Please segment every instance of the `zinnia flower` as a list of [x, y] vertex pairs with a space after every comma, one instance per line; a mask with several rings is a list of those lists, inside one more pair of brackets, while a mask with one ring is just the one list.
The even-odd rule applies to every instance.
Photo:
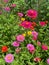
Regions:
[[30, 35], [32, 34], [32, 31], [28, 31], [27, 34]]
[[7, 54], [5, 57], [5, 61], [8, 63], [9, 63], [13, 62], [14, 58], [15, 57], [11, 54]]
[[48, 50], [48, 46], [44, 44], [42, 46], [42, 50]]
[[28, 49], [30, 53], [34, 53], [35, 49], [34, 45], [31, 44], [27, 44], [27, 49]]
[[11, 4], [11, 7], [16, 7], [16, 4]]
[[17, 41], [22, 42], [26, 39], [25, 38], [23, 35], [18, 35], [16, 38]]
[[33, 61], [37, 62], [41, 61], [41, 58], [37, 57], [33, 59], [35, 60]]
[[5, 7], [4, 10], [8, 12], [10, 11], [10, 7]]
[[41, 42], [39, 41], [37, 41], [37, 45], [40, 46], [41, 44]]
[[42, 21], [38, 23], [41, 25], [39, 26], [45, 26], [46, 24], [46, 22]]
[[31, 18], [34, 19], [37, 17], [37, 11], [35, 10], [29, 9], [31, 10], [28, 10], [26, 15]]
[[33, 40], [37, 40], [38, 34], [38, 32], [34, 31], [32, 31], [33, 39]]
[[22, 27], [26, 28], [30, 28], [31, 26], [31, 22], [25, 21], [24, 20], [21, 24]]
[[9, 0], [3, 0], [3, 2], [7, 3]]
[[2, 46], [2, 52], [7, 52], [8, 51], [8, 47], [6, 46]]
[[23, 15], [23, 13], [19, 12], [18, 15], [20, 17], [24, 16]]
[[20, 43], [16, 41], [15, 41], [11, 44], [15, 47], [19, 47]]
[[49, 58], [46, 60], [47, 64], [49, 64]]
[[16, 50], [15, 50], [17, 54], [20, 53], [21, 49], [22, 48], [16, 48]]
[[25, 21], [25, 18], [21, 18], [21, 21]]

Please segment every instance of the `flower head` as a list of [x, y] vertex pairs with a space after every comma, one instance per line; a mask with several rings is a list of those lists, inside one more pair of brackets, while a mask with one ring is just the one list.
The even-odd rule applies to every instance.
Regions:
[[18, 15], [20, 17], [24, 16], [23, 15], [23, 13], [19, 12]]
[[21, 21], [25, 21], [25, 18], [21, 18]]
[[42, 50], [48, 50], [48, 46], [44, 44], [42, 46]]
[[30, 28], [31, 26], [31, 22], [25, 21], [24, 20], [21, 24], [22, 27], [26, 28]]
[[9, 0], [3, 0], [3, 2], [7, 3]]
[[4, 10], [8, 12], [10, 11], [10, 7], [5, 7]]
[[39, 41], [37, 41], [37, 45], [40, 46], [41, 44], [41, 42]]
[[41, 58], [37, 57], [33, 59], [35, 60], [33, 61], [37, 62], [41, 61]]
[[16, 48], [16, 50], [15, 50], [17, 54], [20, 53], [21, 49], [22, 48]]
[[7, 54], [5, 57], [5, 61], [8, 63], [9, 63], [13, 62], [14, 58], [15, 57], [11, 54]]
[[37, 17], [37, 11], [35, 10], [29, 9], [31, 10], [28, 10], [26, 15], [31, 18], [34, 19]]
[[30, 35], [32, 34], [32, 31], [28, 31], [27, 34]]
[[20, 43], [16, 41], [15, 41], [11, 44], [15, 47], [19, 47]]
[[34, 45], [30, 44], [29, 45], [28, 43], [27, 48], [30, 52], [30, 53], [34, 53], [35, 49]]
[[45, 26], [46, 24], [46, 22], [42, 21], [38, 23], [41, 25], [39, 26]]
[[49, 58], [46, 60], [47, 64], [49, 64]]
[[11, 7], [16, 7], [16, 4], [11, 4]]
[[7, 52], [8, 51], [8, 47], [6, 46], [2, 46], [2, 52]]
[[26, 39], [25, 38], [23, 35], [18, 35], [16, 38], [17, 41], [22, 42]]
[[37, 40], [38, 34], [38, 32], [34, 31], [32, 31], [33, 39], [33, 40]]

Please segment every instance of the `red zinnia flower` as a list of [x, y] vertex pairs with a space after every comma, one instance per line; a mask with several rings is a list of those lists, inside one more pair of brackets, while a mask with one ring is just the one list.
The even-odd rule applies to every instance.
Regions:
[[2, 52], [7, 52], [8, 48], [7, 46], [2, 46]]

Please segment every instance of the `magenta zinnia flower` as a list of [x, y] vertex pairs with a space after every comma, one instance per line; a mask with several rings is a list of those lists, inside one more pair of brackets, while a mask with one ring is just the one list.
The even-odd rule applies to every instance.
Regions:
[[38, 23], [41, 25], [39, 26], [45, 26], [46, 24], [46, 22], [42, 21]]
[[5, 61], [8, 63], [9, 63], [13, 62], [14, 58], [15, 57], [11, 54], [7, 54], [5, 57]]
[[16, 41], [15, 41], [11, 44], [15, 47], [19, 47], [20, 43]]
[[4, 10], [8, 12], [10, 11], [10, 7], [5, 7]]
[[28, 10], [26, 15], [31, 18], [34, 19], [37, 17], [37, 11], [35, 10], [29, 9], [31, 10]]
[[30, 52], [30, 53], [34, 53], [35, 49], [34, 45], [30, 44], [29, 45], [28, 43], [27, 48]]
[[18, 35], [16, 38], [17, 41], [22, 42], [26, 39], [25, 38], [23, 35]]
[[27, 21], [23, 21], [21, 24], [22, 27], [26, 28], [30, 28], [32, 25], [32, 23]]
[[38, 32], [34, 31], [32, 31], [33, 39], [33, 40], [37, 40], [38, 34]]
[[44, 44], [42, 46], [42, 50], [48, 50], [48, 46]]

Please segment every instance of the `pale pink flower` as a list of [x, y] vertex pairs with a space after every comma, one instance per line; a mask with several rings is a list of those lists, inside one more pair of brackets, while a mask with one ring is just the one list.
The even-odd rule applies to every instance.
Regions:
[[24, 16], [23, 15], [23, 13], [19, 12], [18, 15], [20, 17]]
[[11, 54], [7, 54], [5, 57], [5, 62], [9, 63], [13, 62], [14, 58], [15, 57]]
[[42, 50], [48, 50], [48, 46], [44, 44], [42, 46]]
[[16, 41], [15, 41], [11, 44], [15, 47], [19, 47], [20, 43]]
[[49, 64], [49, 58], [46, 60], [47, 64]]
[[17, 41], [22, 42], [26, 39], [25, 38], [23, 35], [18, 35], [16, 38]]
[[35, 10], [29, 9], [31, 10], [28, 10], [26, 15], [31, 18], [34, 19], [37, 17], [37, 11]]

